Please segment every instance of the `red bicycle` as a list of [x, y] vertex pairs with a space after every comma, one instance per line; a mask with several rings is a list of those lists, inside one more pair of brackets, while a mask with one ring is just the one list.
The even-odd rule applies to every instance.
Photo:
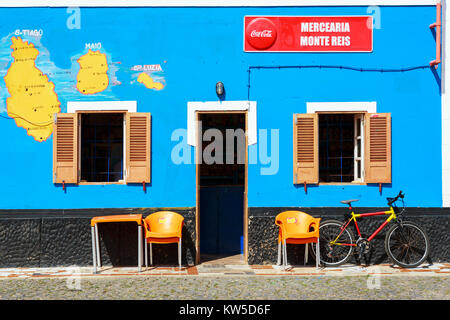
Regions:
[[[320, 255], [321, 263], [326, 266], [338, 266], [347, 262], [351, 257], [355, 249], [359, 251], [360, 262], [363, 254], [368, 254], [371, 249], [371, 242], [378, 233], [392, 221], [396, 223], [386, 232], [385, 243], [385, 249], [387, 254], [393, 263], [405, 268], [411, 268], [416, 267], [423, 263], [428, 257], [430, 250], [430, 244], [428, 236], [422, 228], [415, 223], [403, 220], [405, 214], [404, 195], [401, 190], [395, 198], [387, 198], [389, 209], [388, 211], [354, 214], [351, 203], [359, 200], [346, 200], [340, 202], [349, 205], [350, 215], [346, 215], [346, 222], [331, 220], [324, 221], [319, 227], [320, 233]], [[362, 237], [357, 221], [358, 218], [372, 217], [383, 215], [390, 215], [367, 239]], [[355, 240], [354, 234], [348, 226], [352, 223], [359, 237]], [[400, 199], [404, 207], [398, 208], [396, 203]], [[310, 246], [315, 254], [314, 246]]]

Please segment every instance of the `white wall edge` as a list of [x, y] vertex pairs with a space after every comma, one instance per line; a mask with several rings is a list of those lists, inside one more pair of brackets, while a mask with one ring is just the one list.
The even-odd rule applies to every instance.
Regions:
[[256, 113], [257, 115], [256, 101], [209, 101], [207, 102], [188, 102], [187, 107], [187, 130], [188, 144], [192, 146], [196, 146], [196, 118], [195, 113], [198, 111], [222, 111], [225, 113], [228, 111], [248, 111], [248, 120], [247, 129], [248, 145], [257, 144], [257, 120]]
[[67, 104], [67, 113], [73, 113], [77, 111], [118, 111], [137, 112], [137, 101], [69, 101]]
[[182, 0], [130, 0], [126, 1], [122, 0], [50, 0], [18, 0], [14, 1], [8, 0], [0, 0], [0, 7], [237, 7], [246, 7], [283, 6], [288, 7], [299, 6], [415, 6], [434, 5], [441, 0], [344, 0], [277, 0], [205, 0], [194, 0], [190, 1]]
[[356, 112], [360, 112], [377, 113], [377, 107], [376, 102], [307, 102], [307, 113], [324, 112], [340, 112], [347, 111]]
[[447, 69], [447, 54], [450, 49], [450, 24], [446, 22], [450, 21], [450, 13], [447, 9], [446, 1], [443, 1], [442, 12], [442, 38], [441, 75], [441, 109], [442, 147], [441, 151], [442, 157], [442, 207], [450, 207], [450, 150], [450, 98], [448, 93], [450, 81], [449, 77], [450, 73]]

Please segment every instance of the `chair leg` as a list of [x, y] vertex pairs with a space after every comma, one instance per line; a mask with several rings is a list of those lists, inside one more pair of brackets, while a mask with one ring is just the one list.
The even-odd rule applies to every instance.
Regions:
[[145, 238], [145, 243], [144, 247], [145, 253], [145, 267], [148, 268], [148, 244], [146, 239]]
[[150, 264], [152, 267], [153, 263], [152, 250], [152, 243], [151, 242], [149, 243], [150, 249]]
[[280, 240], [278, 243], [278, 250], [277, 265], [280, 266], [281, 264], [281, 257], [282, 253], [281, 251], [282, 247], [282, 243]]
[[283, 251], [284, 255], [284, 269], [287, 269], [287, 249], [286, 240], [284, 240], [284, 247]]
[[316, 248], [316, 268], [319, 269], [320, 257], [320, 247], [319, 238], [317, 239]]
[[305, 253], [304, 260], [304, 264], [305, 266], [308, 262], [308, 243], [306, 243], [305, 246]]
[[141, 270], [143, 263], [142, 259], [143, 259], [142, 253], [143, 249], [142, 239], [143, 241], [142, 232], [142, 227], [140, 224], [138, 227], [138, 272], [141, 272]]
[[182, 248], [181, 239], [180, 237], [178, 244], [178, 257], [179, 267], [181, 270], [181, 258]]

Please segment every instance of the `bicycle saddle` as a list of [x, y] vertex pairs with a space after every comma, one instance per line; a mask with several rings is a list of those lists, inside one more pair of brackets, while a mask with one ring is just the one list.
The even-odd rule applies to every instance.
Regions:
[[346, 200], [340, 201], [341, 203], [346, 204], [351, 204], [352, 202], [356, 202], [360, 200], [358, 199], [354, 199], [350, 200]]

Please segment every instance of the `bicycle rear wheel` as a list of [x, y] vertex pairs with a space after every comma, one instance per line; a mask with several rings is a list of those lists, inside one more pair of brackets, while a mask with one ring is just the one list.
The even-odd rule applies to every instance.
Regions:
[[424, 262], [428, 256], [430, 251], [430, 244], [429, 239], [424, 230], [420, 226], [412, 222], [407, 221], [393, 225], [387, 232], [385, 240], [385, 249], [387, 254], [394, 263], [405, 268], [413, 268], [418, 266]]
[[[319, 247], [320, 245], [320, 262], [326, 266], [338, 266], [347, 262], [351, 257], [355, 247], [349, 245], [354, 243], [354, 239], [353, 232], [348, 228], [345, 229], [335, 244], [330, 244], [338, 237], [345, 223], [335, 220], [328, 220], [320, 224], [319, 230], [320, 236]], [[311, 244], [311, 249], [313, 252], [313, 257], [316, 258], [315, 244]]]

